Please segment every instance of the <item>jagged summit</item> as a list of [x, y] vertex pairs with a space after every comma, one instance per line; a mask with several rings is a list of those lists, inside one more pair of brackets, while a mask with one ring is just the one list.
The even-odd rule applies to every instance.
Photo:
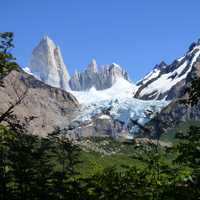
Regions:
[[43, 37], [40, 42], [45, 42], [50, 43], [54, 45], [55, 45], [55, 44], [51, 38], [47, 35], [43, 36]]
[[110, 65], [113, 67], [117, 67], [116, 68], [122, 69], [120, 65], [119, 65], [114, 62]]
[[77, 77], [79, 76], [79, 73], [77, 69], [75, 69], [74, 76]]
[[193, 43], [189, 46], [188, 51], [189, 52], [195, 49], [196, 48], [200, 48], [200, 38], [195, 42], [191, 42]]
[[28, 66], [29, 72], [47, 84], [56, 87], [61, 88], [65, 90], [70, 90], [69, 83], [68, 83], [70, 78], [69, 74], [63, 60], [60, 49], [48, 36], [44, 36], [39, 43], [33, 50], [30, 62]]
[[88, 90], [93, 87], [99, 90], [110, 88], [118, 79], [123, 78], [129, 81], [127, 72], [121, 68], [118, 64], [114, 63], [108, 65], [104, 65], [98, 66], [96, 59], [93, 58], [89, 64], [83, 72], [75, 71], [74, 75], [70, 78], [69, 74], [63, 60], [60, 49], [49, 36], [45, 35], [41, 40], [37, 46], [33, 50], [32, 55], [28, 67], [24, 68], [25, 71], [33, 75], [40, 80], [49, 85], [67, 90], [71, 90], [80, 91]]
[[162, 60], [159, 64], [155, 65], [154, 69], [165, 69], [167, 66], [167, 64], [163, 61]]
[[167, 65], [166, 63], [162, 62], [158, 65], [148, 74], [140, 81], [137, 83], [138, 89], [134, 97], [147, 100], [152, 99], [165, 99], [169, 100], [183, 97], [186, 91], [187, 83], [191, 82], [191, 77], [195, 75], [196, 76], [200, 76], [200, 40], [196, 41], [198, 42], [193, 42], [190, 46], [188, 50], [185, 55], [173, 61], [171, 64]]
[[128, 80], [128, 76], [127, 72], [120, 67], [120, 66], [115, 63], [113, 63], [109, 65], [105, 65], [98, 67], [98, 66], [95, 59], [92, 59], [91, 63], [88, 66], [83, 72], [77, 73], [76, 72], [74, 76], [72, 76], [69, 82], [71, 89], [77, 91], [81, 91], [88, 90], [93, 87], [97, 89], [97, 90], [101, 90], [109, 88], [114, 85], [114, 84], [118, 79], [122, 78], [126, 80]]
[[87, 70], [88, 72], [93, 73], [97, 73], [98, 69], [97, 63], [95, 59], [92, 59], [91, 63], [88, 65]]
[[[33, 74], [36, 77], [49, 85], [67, 90], [82, 91], [89, 91], [92, 87], [98, 90], [102, 90], [110, 88], [120, 79], [129, 80], [128, 73], [118, 64], [114, 63], [107, 65], [98, 65], [94, 57], [84, 71], [80, 72], [76, 71], [74, 75], [70, 78], [63, 60], [60, 49], [48, 36], [44, 36], [38, 45], [33, 51], [29, 67], [26, 71]], [[152, 99], [165, 99], [170, 100], [174, 98], [181, 97], [184, 93], [187, 83], [191, 78], [192, 74], [196, 73], [200, 75], [200, 66], [199, 62], [200, 56], [200, 39], [196, 42], [193, 42], [184, 56], [174, 60], [171, 64], [167, 64], [163, 61], [156, 65], [150, 73], [145, 76], [142, 80], [137, 83], [137, 90], [134, 97], [147, 100]]]

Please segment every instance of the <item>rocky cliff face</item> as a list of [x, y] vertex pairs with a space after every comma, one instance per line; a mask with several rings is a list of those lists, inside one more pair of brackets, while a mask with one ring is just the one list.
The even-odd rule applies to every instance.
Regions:
[[140, 81], [137, 83], [138, 89], [134, 97], [146, 100], [153, 99], [159, 99], [157, 100], [163, 99], [170, 100], [183, 97], [185, 94], [185, 90], [192, 77], [196, 74], [198, 76], [200, 75], [200, 71], [199, 67], [200, 63], [200, 41], [196, 42], [198, 43], [193, 43], [190, 47], [187, 53], [182, 57], [174, 61], [172, 64], [168, 65], [162, 61], [159, 65], [156, 65], [152, 71]]
[[160, 113], [158, 113], [157, 117], [150, 120], [145, 126], [145, 127], [147, 131], [140, 130], [140, 137], [144, 137], [155, 138], [159, 135], [164, 134], [170, 130], [174, 129], [176, 127], [181, 123], [185, 123], [195, 121], [199, 123], [200, 117], [200, 101], [197, 105], [193, 106], [186, 104], [183, 102], [187, 99], [181, 99], [177, 100], [173, 100], [169, 105], [162, 109]]
[[60, 88], [65, 90], [69, 90], [69, 81], [70, 77], [68, 73], [67, 69], [64, 63], [59, 47], [55, 45], [55, 43], [47, 36], [46, 35], [40, 42], [33, 51], [32, 54], [30, 62], [27, 69], [28, 72], [31, 73], [37, 78], [47, 84], [54, 87]]
[[75, 139], [85, 137], [113, 137], [111, 138], [125, 137], [128, 135], [128, 131], [126, 128], [125, 123], [115, 119], [110, 115], [107, 113], [105, 114], [101, 113], [97, 115], [92, 117], [92, 119], [84, 122], [76, 121], [75, 121], [70, 125], [74, 128], [72, 129], [74, 130], [68, 131], [70, 137]]
[[18, 95], [21, 95], [26, 88], [28, 92], [21, 104], [15, 107], [14, 112], [19, 120], [26, 123], [27, 118], [33, 117], [33, 120], [27, 125], [28, 130], [31, 134], [44, 135], [53, 131], [56, 126], [63, 128], [69, 125], [76, 115], [79, 109], [79, 104], [75, 97], [71, 94], [60, 89], [49, 86], [43, 83], [32, 76], [26, 73], [22, 72], [13, 71], [8, 75], [3, 80], [5, 87], [0, 87], [0, 113], [3, 113], [11, 104], [16, 102]]
[[200, 77], [200, 40], [197, 42], [192, 44], [186, 54], [182, 57], [174, 61], [172, 64], [168, 65], [163, 62], [158, 65], [156, 65], [152, 72], [148, 74], [145, 78], [137, 83], [138, 88], [136, 94], [135, 92], [135, 97], [146, 100], [153, 99], [163, 99], [172, 100], [170, 104], [165, 107], [156, 117], [146, 124], [146, 128], [150, 131], [146, 132], [141, 131], [140, 135], [147, 137], [156, 137], [157, 134], [165, 133], [169, 129], [173, 128], [180, 123], [190, 121], [196, 121], [200, 119], [200, 103], [194, 106], [193, 107], [184, 103], [186, 102], [188, 97], [186, 89], [190, 86], [191, 80], [195, 77]]
[[71, 89], [75, 91], [81, 91], [88, 90], [94, 86], [97, 90], [101, 90], [109, 88], [119, 79], [122, 78], [126, 80], [128, 80], [128, 74], [118, 65], [114, 63], [110, 65], [105, 65], [98, 68], [96, 61], [93, 59], [84, 72], [75, 72], [74, 77], [73, 75], [69, 82]]

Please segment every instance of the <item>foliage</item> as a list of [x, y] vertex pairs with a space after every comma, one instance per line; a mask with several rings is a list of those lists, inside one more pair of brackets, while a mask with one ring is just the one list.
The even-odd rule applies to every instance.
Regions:
[[14, 69], [18, 69], [19, 68], [17, 62], [16, 64], [15, 59], [11, 53], [10, 50], [14, 47], [13, 42], [13, 33], [9, 32], [2, 32], [4, 33], [0, 33], [0, 79], [1, 79], [6, 75], [12, 70]]
[[11, 164], [10, 160], [9, 159], [10, 145], [15, 139], [15, 134], [9, 131], [9, 129], [1, 125], [0, 126], [0, 195], [1, 199], [6, 199], [10, 191], [8, 185], [10, 185], [12, 181], [12, 177], [11, 174], [12, 170], [10, 166]]
[[[14, 47], [13, 42], [13, 33], [9, 32], [3, 32], [5, 33], [0, 33], [0, 87], [4, 87], [4, 83], [3, 79], [7, 74], [13, 70], [18, 70], [19, 68], [18, 64], [15, 62], [15, 58], [13, 56], [10, 51]], [[12, 80], [11, 79], [10, 84], [12, 87], [14, 94], [15, 92], [16, 100], [13, 102], [6, 102], [10, 105], [9, 106], [3, 113], [0, 113], [0, 123], [5, 122], [12, 128], [13, 128], [15, 132], [19, 129], [21, 130], [21, 128], [17, 118], [13, 113], [13, 109], [20, 104], [24, 99], [25, 98], [28, 91], [28, 87], [26, 86], [25, 81], [23, 81], [25, 87], [23, 88], [18, 87], [17, 80]], [[20, 80], [23, 80], [23, 76], [22, 79]]]
[[[128, 167], [127, 165], [122, 166], [123, 169], [117, 169], [114, 167], [110, 167], [96, 174], [87, 177], [81, 178], [77, 171], [77, 166], [80, 165], [79, 148], [64, 136], [55, 133], [46, 138], [39, 138], [37, 136], [15, 133], [2, 125], [0, 130], [1, 136], [1, 166], [5, 170], [1, 170], [1, 182], [2, 186], [1, 191], [2, 199], [63, 199], [136, 199], [181, 199], [181, 197], [188, 195], [187, 190], [191, 192], [191, 188], [188, 184], [190, 180], [191, 171], [186, 167], [172, 162], [166, 158], [171, 152], [165, 149], [161, 149], [153, 145], [135, 146], [135, 152], [134, 159], [144, 163], [143, 167], [137, 166]], [[178, 154], [177, 159], [180, 154]]]
[[186, 133], [180, 132], [176, 134], [176, 137], [181, 140], [177, 145], [175, 148], [178, 153], [177, 157], [175, 161], [191, 168], [192, 170], [191, 177], [188, 181], [188, 187], [190, 187], [192, 191], [191, 195], [194, 199], [198, 197], [200, 197], [200, 127], [195, 126], [191, 126], [189, 131]]

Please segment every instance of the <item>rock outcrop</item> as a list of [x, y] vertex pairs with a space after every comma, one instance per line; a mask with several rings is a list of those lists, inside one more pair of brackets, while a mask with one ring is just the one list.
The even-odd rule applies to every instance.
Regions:
[[102, 113], [95, 116], [93, 116], [91, 120], [83, 122], [77, 121], [72, 122], [71, 127], [72, 131], [68, 131], [68, 133], [70, 137], [75, 139], [87, 137], [107, 137], [116, 138], [121, 137], [128, 134], [128, 131], [125, 125], [125, 123], [115, 119], [110, 115], [108, 114], [109, 113], [105, 114]]
[[[161, 112], [156, 115], [158, 116], [154, 118], [147, 123], [144, 130], [141, 129], [139, 135], [140, 137], [157, 138], [158, 136], [169, 132], [175, 128], [180, 124], [184, 124], [188, 122], [189, 124], [192, 122], [199, 122], [200, 118], [200, 101], [197, 105], [193, 106], [189, 105], [185, 103], [187, 99], [179, 99], [172, 101], [167, 107], [163, 108]], [[148, 131], [143, 131], [146, 130]]]
[[63, 128], [69, 125], [76, 115], [79, 109], [79, 104], [75, 97], [71, 94], [63, 90], [53, 87], [49, 86], [38, 80], [32, 76], [23, 72], [13, 71], [3, 79], [4, 87], [0, 87], [0, 113], [3, 113], [9, 106], [17, 101], [19, 95], [23, 94], [24, 91], [27, 90], [27, 94], [21, 103], [14, 108], [14, 113], [17, 117], [22, 123], [26, 123], [26, 119], [33, 118], [27, 126], [28, 132], [32, 134], [35, 134], [44, 136], [53, 131], [55, 127]]

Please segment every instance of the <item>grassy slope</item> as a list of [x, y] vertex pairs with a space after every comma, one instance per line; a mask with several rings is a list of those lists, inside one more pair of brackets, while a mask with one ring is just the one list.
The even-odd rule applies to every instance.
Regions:
[[79, 165], [78, 170], [81, 174], [83, 177], [92, 175], [96, 173], [100, 172], [106, 168], [111, 167], [115, 167], [120, 170], [122, 170], [122, 166], [124, 165], [133, 166], [137, 166], [142, 167], [143, 164], [139, 161], [132, 158], [132, 154], [134, 150], [134, 149], [133, 145], [128, 144], [124, 144], [120, 142], [111, 139], [107, 139], [105, 145], [104, 141], [106, 140], [96, 139], [95, 141], [93, 140], [91, 145], [99, 146], [98, 147], [98, 149], [102, 149], [106, 151], [107, 152], [116, 152], [117, 150], [117, 153], [111, 154], [104, 154], [100, 152], [92, 150], [90, 150], [90, 146], [87, 150], [82, 150], [80, 155], [80, 159], [84, 162], [83, 163]]
[[[144, 165], [141, 162], [132, 158], [132, 155], [135, 150], [133, 145], [129, 144], [125, 144], [111, 139], [106, 139], [106, 144], [104, 139], [96, 138], [91, 141], [89, 149], [83, 150], [81, 152], [80, 159], [84, 162], [78, 167], [78, 171], [80, 171], [82, 177], [83, 176], [88, 176], [100, 172], [105, 168], [114, 166], [118, 169], [120, 170], [122, 169], [121, 165], [136, 166], [141, 167]], [[175, 143], [178, 141], [175, 138], [175, 133], [179, 131], [187, 131], [191, 125], [193, 125], [200, 126], [200, 121], [189, 121], [180, 124], [174, 128], [169, 130], [169, 131], [161, 136], [161, 140], [163, 141]], [[107, 152], [116, 152], [115, 154], [107, 155], [97, 151], [94, 151], [94, 149], [102, 149], [106, 151]], [[91, 145], [95, 146], [96, 147], [91, 150]], [[168, 157], [167, 160], [169, 159]]]
[[108, 167], [115, 167], [118, 169], [122, 169], [121, 166], [124, 165], [132, 166], [136, 165], [138, 166], [142, 164], [138, 161], [133, 159], [129, 156], [125, 155], [118, 155], [120, 154], [112, 155], [103, 155], [99, 153], [93, 152], [86, 152], [82, 151], [81, 154], [81, 160], [84, 162], [79, 166], [78, 170], [81, 174], [81, 176], [89, 176], [102, 171], [103, 170]]

